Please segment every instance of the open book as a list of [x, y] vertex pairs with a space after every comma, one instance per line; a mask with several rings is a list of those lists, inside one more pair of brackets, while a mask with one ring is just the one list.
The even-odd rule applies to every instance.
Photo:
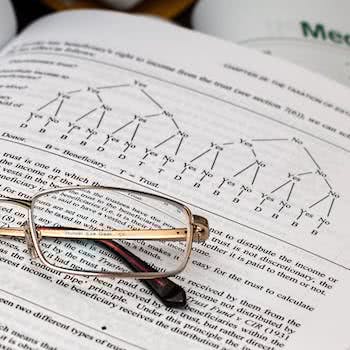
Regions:
[[[5, 349], [264, 349], [345, 349], [349, 345], [347, 316], [349, 309], [350, 236], [348, 232], [350, 107], [349, 92], [344, 86], [277, 59], [153, 19], [99, 11], [71, 11], [46, 17], [33, 24], [0, 51], [0, 138], [1, 194], [26, 200], [41, 190], [58, 186], [97, 184], [149, 191], [186, 203], [195, 213], [209, 219], [210, 240], [193, 247], [192, 258], [184, 272], [173, 278], [187, 292], [188, 304], [184, 310], [165, 307], [137, 280], [108, 280], [100, 278], [73, 278], [69, 275], [52, 273], [35, 260], [30, 261], [24, 242], [5, 238], [0, 239], [0, 343]], [[2, 227], [19, 221], [24, 215], [0, 208]], [[89, 259], [87, 252], [80, 250], [81, 257]], [[67, 250], [66, 263], [70, 264], [69, 246]]]
[[350, 3], [346, 0], [331, 1], [327, 0], [312, 0], [306, 1], [296, 0], [292, 3], [287, 1], [273, 0], [260, 1], [256, 0], [224, 0], [220, 1], [200, 0], [193, 13], [193, 25], [195, 29], [224, 38], [248, 47], [255, 48], [269, 54], [281, 57], [332, 78], [346, 85], [350, 86], [350, 63], [349, 59], [350, 49], [350, 28], [347, 14], [350, 9]]

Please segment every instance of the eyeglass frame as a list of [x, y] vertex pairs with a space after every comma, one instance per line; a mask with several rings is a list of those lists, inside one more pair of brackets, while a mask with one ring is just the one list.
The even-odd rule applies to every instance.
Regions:
[[[58, 272], [88, 277], [133, 278], [144, 280], [153, 279], [164, 278], [176, 275], [183, 271], [187, 265], [192, 251], [192, 245], [194, 238], [198, 240], [198, 242], [207, 240], [209, 237], [209, 229], [207, 219], [201, 216], [193, 215], [191, 210], [187, 206], [180, 202], [166, 197], [151, 193], [122, 187], [96, 186], [86, 185], [88, 186], [72, 186], [60, 187], [41, 191], [34, 195], [30, 200], [8, 197], [0, 197], [0, 204], [3, 202], [20, 206], [28, 210], [28, 221], [24, 226], [17, 228], [0, 228], [0, 236], [13, 237], [24, 237], [27, 244], [29, 253], [32, 258], [38, 258], [45, 266]], [[47, 260], [43, 254], [39, 245], [42, 235], [38, 229], [34, 221], [34, 204], [39, 198], [52, 193], [72, 190], [101, 190], [126, 191], [131, 193], [150, 196], [157, 199], [164, 200], [177, 205], [184, 209], [189, 219], [189, 229], [185, 231], [186, 237], [186, 243], [185, 256], [182, 262], [178, 268], [172, 271], [166, 272], [108, 272], [84, 271], [67, 269], [53, 265]], [[60, 230], [56, 227], [49, 227], [48, 230]], [[169, 236], [164, 238], [159, 238], [156, 240], [169, 240]], [[62, 230], [70, 231], [72, 229], [63, 227]], [[92, 239], [92, 237], [80, 237], [82, 239]], [[167, 229], [153, 231], [167, 231]], [[148, 237], [137, 239], [151, 239]], [[56, 238], [70, 238], [68, 237], [55, 237]], [[112, 238], [114, 239], [121, 238], [121, 236]], [[127, 230], [134, 231], [140, 232], [140, 230]], [[84, 232], [89, 230], [80, 229]], [[8, 233], [4, 234], [5, 230]], [[123, 239], [126, 239], [123, 234]]]

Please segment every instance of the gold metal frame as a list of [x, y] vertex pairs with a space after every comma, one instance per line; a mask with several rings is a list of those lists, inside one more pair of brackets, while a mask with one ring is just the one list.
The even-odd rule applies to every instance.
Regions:
[[[0, 203], [5, 202], [14, 205], [21, 206], [27, 210], [28, 218], [28, 224], [23, 227], [9, 228], [0, 228], [0, 236], [25, 237], [29, 252], [32, 258], [38, 258], [47, 267], [59, 272], [84, 276], [148, 279], [162, 278], [175, 275], [179, 273], [186, 267], [191, 253], [193, 240], [200, 241], [204, 241], [208, 239], [209, 234], [208, 223], [206, 219], [200, 216], [194, 215], [188, 207], [181, 203], [168, 198], [151, 193], [129, 189], [116, 187], [76, 186], [71, 186], [42, 191], [33, 196], [31, 200], [25, 200], [13, 198], [0, 198]], [[189, 228], [167, 229], [133, 230], [129, 229], [123, 230], [102, 230], [96, 231], [65, 227], [35, 227], [33, 209], [36, 201], [42, 197], [56, 192], [78, 190], [113, 190], [149, 196], [156, 199], [167, 201], [183, 208], [188, 216]], [[185, 256], [179, 267], [175, 270], [166, 272], [110, 272], [80, 271], [58, 267], [47, 261], [42, 252], [39, 243], [42, 237], [60, 238], [99, 239], [107, 240], [128, 239], [163, 240], [182, 241], [186, 242]]]

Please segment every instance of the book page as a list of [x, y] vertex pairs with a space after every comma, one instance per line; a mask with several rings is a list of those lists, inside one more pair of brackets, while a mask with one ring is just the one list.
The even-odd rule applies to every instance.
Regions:
[[[348, 333], [349, 326], [348, 325], [348, 312], [340, 313], [335, 309], [332, 304], [328, 304], [320, 313], [314, 315], [308, 322], [309, 326], [302, 329], [299, 337], [297, 337], [291, 340], [290, 346], [295, 349], [324, 348], [333, 349], [334, 347], [345, 350], [350, 350], [350, 344], [349, 337], [343, 335]], [[337, 290], [337, 295], [333, 296], [341, 300], [345, 300], [349, 297], [350, 288]], [[322, 334], [334, 334], [334, 337], [319, 337], [320, 332]], [[330, 324], [324, 320], [330, 319], [337, 320], [331, 324]], [[340, 335], [339, 337], [335, 335]]]
[[[322, 350], [322, 338], [335, 339], [332, 349], [342, 350], [347, 334], [333, 327], [331, 332], [314, 332], [319, 323], [310, 322], [330, 308], [340, 318], [346, 316], [349, 304], [345, 291], [349, 288], [349, 253], [348, 214], [350, 191], [348, 184], [349, 162], [350, 112], [349, 91], [344, 87], [298, 67], [274, 58], [156, 20], [100, 11], [72, 11], [46, 17], [29, 27], [1, 54], [0, 61], [2, 79], [0, 153], [2, 195], [28, 199], [40, 190], [72, 185], [98, 184], [149, 191], [177, 200], [189, 206], [193, 212], [209, 219], [210, 239], [204, 243], [194, 242], [191, 259], [184, 272], [172, 279], [186, 290], [189, 305], [183, 310], [164, 307], [139, 281], [81, 277], [48, 270], [37, 260], [29, 260], [25, 243], [18, 240], [1, 239], [0, 309], [1, 317], [0, 340], [11, 349], [19, 349], [26, 345], [39, 349], [241, 349], [288, 349], [289, 344], [303, 342], [303, 334], [313, 332], [318, 338], [317, 350]], [[68, 245], [51, 252], [71, 267], [78, 261], [89, 262], [96, 253], [83, 249], [76, 252]], [[16, 209], [12, 212], [2, 209], [3, 226], [23, 221], [27, 216]], [[55, 210], [57, 217], [69, 214], [63, 206]], [[334, 325], [334, 319], [322, 317], [322, 323]], [[85, 201], [79, 209], [86, 214]]]
[[15, 15], [14, 10], [10, 1], [11, 0], [2, 0], [0, 3], [0, 48], [4, 45], [12, 38], [15, 36], [17, 24], [16, 23], [16, 19]]
[[350, 7], [349, 2], [345, 0], [329, 1], [321, 1], [313, 0], [305, 2], [301, 0], [291, 2], [274, 0], [263, 1], [249, 0], [224, 0], [220, 1], [200, 0], [193, 13], [192, 21], [194, 28], [203, 32], [227, 39], [245, 46], [257, 49], [263, 52], [283, 58], [320, 73], [346, 85], [350, 86], [350, 64], [349, 60], [350, 44], [350, 28], [347, 17]]

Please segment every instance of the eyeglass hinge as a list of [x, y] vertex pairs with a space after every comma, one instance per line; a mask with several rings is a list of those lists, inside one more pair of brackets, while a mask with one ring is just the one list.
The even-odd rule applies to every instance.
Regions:
[[37, 252], [34, 246], [34, 245], [28, 224], [29, 223], [25, 223], [24, 225], [25, 241], [26, 241], [29, 254], [33, 259], [37, 258], [38, 256]]
[[195, 241], [196, 239], [198, 242], [205, 241], [207, 240], [209, 236], [209, 232], [208, 221], [207, 219], [201, 216], [197, 215], [193, 215], [194, 238]]

